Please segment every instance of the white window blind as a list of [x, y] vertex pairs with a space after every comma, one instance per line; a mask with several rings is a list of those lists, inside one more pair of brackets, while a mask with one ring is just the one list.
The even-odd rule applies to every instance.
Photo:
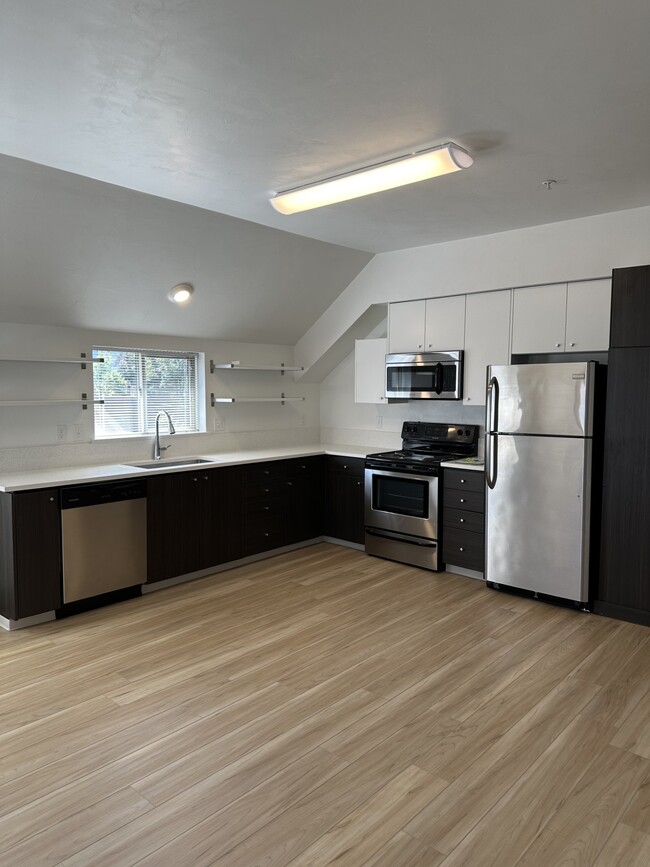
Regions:
[[[104, 438], [154, 433], [156, 414], [163, 409], [169, 412], [177, 432], [197, 432], [197, 353], [182, 353], [157, 350], [129, 349], [110, 347], [93, 347], [93, 357], [104, 357], [104, 363], [93, 366], [94, 398], [105, 402], [95, 406], [95, 437]], [[166, 430], [167, 420], [161, 418], [161, 429]]]

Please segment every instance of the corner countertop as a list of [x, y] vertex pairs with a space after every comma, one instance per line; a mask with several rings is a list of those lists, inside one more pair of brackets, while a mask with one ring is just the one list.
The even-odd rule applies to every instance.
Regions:
[[458, 460], [442, 462], [440, 466], [444, 468], [462, 469], [483, 472], [484, 470], [484, 463], [482, 459], [474, 458], [471, 457]]
[[[187, 465], [178, 467], [165, 466], [164, 459], [160, 465], [151, 469], [145, 469], [127, 464], [92, 465], [20, 471], [0, 474], [0, 491], [12, 492], [87, 483], [146, 477], [166, 473], [191, 471], [192, 467]], [[252, 450], [224, 453], [204, 453], [190, 456], [201, 458], [207, 462], [201, 464], [201, 470], [231, 465], [254, 463], [271, 460], [295, 458], [327, 454], [338, 456], [364, 458], [367, 454], [381, 450], [382, 447], [318, 443], [312, 446], [300, 446]], [[143, 459], [133, 459], [139, 462]]]

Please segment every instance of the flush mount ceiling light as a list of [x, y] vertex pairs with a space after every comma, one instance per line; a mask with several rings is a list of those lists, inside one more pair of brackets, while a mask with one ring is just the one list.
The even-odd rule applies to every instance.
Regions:
[[192, 285], [188, 283], [180, 283], [173, 287], [168, 294], [168, 299], [174, 303], [178, 304], [182, 304], [188, 301], [193, 293], [194, 290]]
[[442, 145], [326, 179], [316, 183], [281, 192], [269, 200], [275, 211], [287, 215], [359, 197], [429, 179], [470, 167], [474, 159], [462, 148], [451, 141]]

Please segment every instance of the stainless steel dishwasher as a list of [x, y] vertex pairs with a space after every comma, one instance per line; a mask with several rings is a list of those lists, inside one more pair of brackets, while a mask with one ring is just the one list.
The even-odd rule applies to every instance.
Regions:
[[64, 604], [145, 583], [147, 579], [146, 530], [146, 482], [139, 480], [120, 482], [108, 482], [65, 488], [61, 491], [63, 569], [63, 588]]

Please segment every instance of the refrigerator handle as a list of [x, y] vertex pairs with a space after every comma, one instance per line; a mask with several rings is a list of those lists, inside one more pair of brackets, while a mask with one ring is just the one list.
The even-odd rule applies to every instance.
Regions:
[[486, 433], [494, 432], [498, 432], [498, 419], [499, 387], [497, 377], [492, 377], [488, 384], [487, 391], [486, 424]]
[[485, 439], [485, 472], [486, 484], [490, 489], [494, 489], [497, 480], [498, 470], [498, 435], [487, 433]]

